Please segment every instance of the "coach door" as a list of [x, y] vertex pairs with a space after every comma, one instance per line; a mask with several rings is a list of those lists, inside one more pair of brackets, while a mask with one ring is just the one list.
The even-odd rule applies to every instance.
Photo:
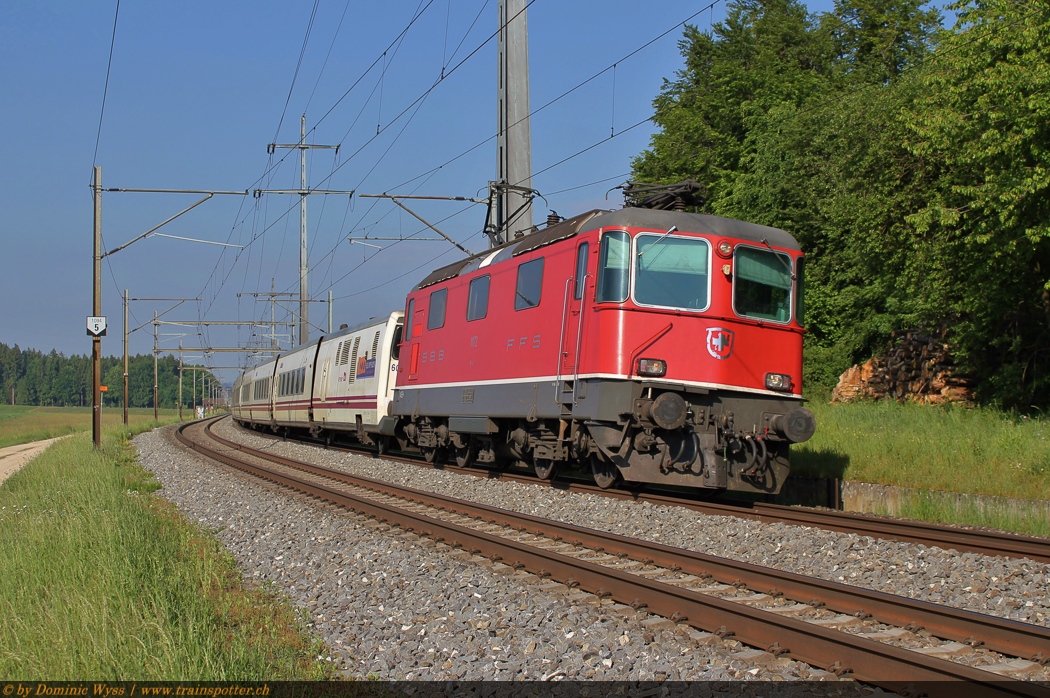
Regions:
[[583, 300], [588, 282], [589, 243], [583, 242], [578, 246], [573, 276], [567, 284], [562, 339], [560, 374], [567, 379], [575, 379], [575, 375], [578, 371], [578, 356], [580, 349], [583, 315]]
[[324, 411], [322, 413], [324, 416], [321, 421], [327, 421], [328, 412], [329, 408], [325, 404], [327, 400], [329, 376], [330, 374], [331, 358], [326, 358], [323, 364], [320, 381], [320, 391], [315, 391], [318, 396], [318, 401], [322, 407], [318, 408]]

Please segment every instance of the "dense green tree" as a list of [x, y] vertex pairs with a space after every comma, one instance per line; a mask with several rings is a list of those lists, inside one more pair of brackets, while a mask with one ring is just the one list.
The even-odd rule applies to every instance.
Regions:
[[824, 36], [818, 33], [803, 4], [797, 0], [739, 0], [729, 4], [726, 21], [715, 24], [709, 33], [687, 25], [684, 38], [679, 45], [686, 64], [673, 81], [666, 80], [660, 94], [654, 101], [654, 120], [663, 130], [652, 138], [652, 147], [634, 160], [634, 177], [644, 182], [667, 183], [691, 177], [708, 185], [710, 201], [716, 201], [730, 188], [746, 152], [749, 131], [767, 110], [783, 103], [803, 104], [824, 90], [830, 79], [829, 46]]
[[844, 368], [873, 354], [893, 328], [935, 327], [947, 330], [961, 368], [980, 380], [979, 398], [1018, 408], [1050, 405], [1050, 88], [1050, 6], [1002, 0], [972, 0], [954, 5], [959, 25], [935, 35], [939, 15], [916, 0], [839, 0], [835, 12], [812, 19], [789, 2], [733, 3], [728, 20], [706, 34], [689, 27], [681, 44], [686, 65], [653, 102], [661, 131], [634, 163], [636, 179], [663, 183], [689, 177], [710, 184], [708, 211], [779, 227], [794, 233], [807, 253], [807, 379], [831, 386]]
[[836, 71], [845, 77], [849, 83], [884, 84], [894, 80], [925, 59], [941, 25], [940, 13], [936, 9], [926, 8], [925, 0], [836, 0], [834, 12], [822, 14], [819, 22], [821, 31], [827, 33], [834, 55]]
[[918, 234], [929, 240], [942, 274], [933, 277], [940, 301], [953, 323], [960, 350], [971, 368], [985, 381], [980, 388], [987, 398], [1022, 407], [1050, 404], [1050, 94], [1050, 5], [1002, 0], [977, 0], [952, 6], [959, 12], [959, 25], [944, 38], [936, 69], [926, 72], [924, 93], [902, 117], [912, 133], [906, 144], [910, 152], [939, 164], [943, 171], [930, 200], [909, 218]]
[[[10, 402], [13, 389], [15, 403], [25, 405], [66, 406], [85, 406], [91, 403], [92, 370], [90, 357], [75, 355], [68, 357], [53, 350], [47, 356], [36, 350], [21, 350], [17, 345], [12, 347], [0, 343], [0, 399], [5, 404]], [[134, 407], [153, 408], [153, 390], [154, 380], [152, 355], [137, 355], [129, 358], [129, 406]], [[158, 387], [159, 407], [177, 407], [179, 392], [178, 359], [170, 354], [158, 360]], [[102, 384], [109, 388], [105, 397], [107, 405], [123, 405], [123, 360], [115, 357], [102, 357]], [[188, 406], [192, 396], [192, 367], [185, 367], [183, 383], [183, 403]], [[215, 378], [205, 367], [197, 367], [197, 401], [201, 399], [200, 376], [205, 372], [214, 382]]]

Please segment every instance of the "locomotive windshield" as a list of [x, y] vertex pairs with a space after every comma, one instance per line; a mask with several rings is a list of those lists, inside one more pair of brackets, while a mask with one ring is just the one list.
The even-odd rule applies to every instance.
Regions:
[[669, 236], [665, 234], [639, 234], [636, 243], [636, 272], [634, 286], [634, 301], [640, 305], [677, 308], [692, 310], [705, 310], [708, 305], [710, 244], [705, 240], [700, 238]]
[[767, 250], [743, 246], [737, 246], [735, 256], [733, 291], [733, 302], [736, 313], [742, 316], [787, 323], [791, 316], [791, 292], [792, 286], [791, 261], [788, 255]]
[[616, 231], [605, 233], [602, 237], [600, 250], [599, 271], [596, 299], [597, 302], [622, 302], [627, 299], [629, 288], [629, 272], [630, 236], [625, 232]]

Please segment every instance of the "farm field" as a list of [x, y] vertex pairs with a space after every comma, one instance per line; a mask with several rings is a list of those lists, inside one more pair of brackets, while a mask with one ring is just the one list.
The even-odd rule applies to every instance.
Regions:
[[[91, 432], [91, 407], [41, 407], [16, 405], [12, 406], [0, 406], [0, 447], [9, 446], [63, 436], [84, 431]], [[154, 422], [154, 413], [152, 408], [134, 408], [129, 411], [129, 422], [131, 427], [141, 427]], [[105, 406], [103, 410], [103, 428], [116, 427], [124, 422], [122, 408]], [[178, 420], [178, 409], [160, 409], [161, 423], [167, 423]], [[184, 409], [183, 414], [186, 419], [192, 418], [192, 411]]]

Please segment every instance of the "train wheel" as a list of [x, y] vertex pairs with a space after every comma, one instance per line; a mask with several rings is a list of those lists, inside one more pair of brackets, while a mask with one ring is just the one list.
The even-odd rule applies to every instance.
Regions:
[[472, 466], [476, 455], [476, 450], [473, 444], [469, 442], [466, 446], [455, 450], [455, 458], [457, 466], [463, 468], [467, 468]]
[[557, 462], [551, 459], [543, 458], [534, 458], [533, 468], [537, 477], [542, 480], [551, 480], [556, 474], [558, 469]]
[[422, 453], [426, 462], [430, 463], [434, 463], [437, 459], [438, 453], [438, 449], [435, 447], [422, 447]]
[[620, 473], [616, 466], [610, 462], [602, 460], [597, 455], [592, 455], [590, 460], [592, 472], [595, 482], [601, 489], [607, 489], [613, 486], [620, 478]]

